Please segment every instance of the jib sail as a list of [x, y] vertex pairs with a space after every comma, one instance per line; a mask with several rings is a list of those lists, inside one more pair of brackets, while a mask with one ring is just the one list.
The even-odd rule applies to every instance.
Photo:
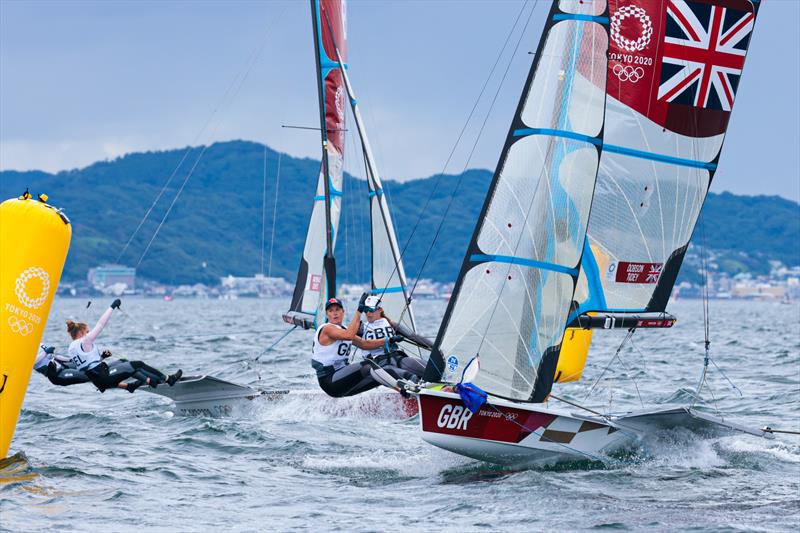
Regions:
[[604, 1], [564, 0], [553, 4], [502, 153], [437, 338], [426, 373], [426, 380], [457, 381], [465, 365], [478, 354], [481, 367], [474, 382], [492, 394], [514, 399], [540, 401], [549, 393], [576, 285], [602, 147], [608, 43], [608, 17]]

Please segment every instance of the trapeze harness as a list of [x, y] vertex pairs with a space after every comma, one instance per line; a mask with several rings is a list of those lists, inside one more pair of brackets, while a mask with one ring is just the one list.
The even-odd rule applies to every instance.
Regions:
[[[49, 381], [55, 385], [65, 386], [89, 382], [88, 376], [83, 372], [76, 369], [71, 363], [65, 364], [57, 360], [53, 354], [46, 351], [46, 347], [42, 345], [39, 350], [34, 365], [34, 370], [47, 377]], [[50, 365], [51, 361], [54, 362], [54, 369]]]

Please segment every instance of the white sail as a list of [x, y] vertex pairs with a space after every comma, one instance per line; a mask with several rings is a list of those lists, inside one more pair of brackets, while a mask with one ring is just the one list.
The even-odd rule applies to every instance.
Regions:
[[603, 2], [564, 1], [554, 4], [488, 194], [430, 360], [426, 377], [456, 382], [464, 366], [475, 356], [480, 355], [480, 371], [474, 383], [496, 395], [529, 401], [549, 392], [561, 341], [571, 305], [583, 247], [602, 144], [608, 40], [607, 21]]
[[381, 297], [381, 305], [387, 316], [410, 332], [416, 332], [415, 323], [410, 301], [406, 277], [391, 215], [380, 177], [356, 98], [345, 67], [339, 53], [339, 48], [335, 47], [340, 68], [363, 149], [363, 154], [366, 162], [367, 178], [370, 200], [372, 275], [371, 285], [372, 293]]

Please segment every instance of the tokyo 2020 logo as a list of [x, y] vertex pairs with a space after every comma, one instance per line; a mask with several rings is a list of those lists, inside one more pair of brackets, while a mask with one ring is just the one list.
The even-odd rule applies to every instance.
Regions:
[[[50, 284], [49, 274], [42, 268], [38, 267], [30, 267], [22, 272], [16, 281], [15, 288], [15, 293], [21, 304], [31, 309], [38, 309], [44, 304], [49, 294]], [[41, 287], [38, 294], [31, 295], [28, 291], [28, 282], [33, 279], [38, 279], [41, 283]]]
[[[635, 6], [623, 6], [615, 12], [611, 18], [610, 25], [610, 34], [613, 41], [618, 45], [620, 49], [629, 52], [640, 52], [650, 43], [653, 31], [652, 21], [643, 8]], [[629, 18], [637, 20], [641, 27], [637, 39], [628, 38], [622, 35], [622, 22]]]

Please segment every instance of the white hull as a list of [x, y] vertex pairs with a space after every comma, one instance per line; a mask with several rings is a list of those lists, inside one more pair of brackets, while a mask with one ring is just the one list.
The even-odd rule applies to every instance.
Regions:
[[521, 466], [580, 460], [603, 460], [609, 454], [632, 446], [653, 432], [674, 427], [685, 427], [699, 432], [716, 434], [733, 430], [771, 438], [771, 434], [746, 428], [688, 408], [681, 408], [628, 414], [604, 418], [573, 413], [547, 407], [542, 404], [519, 403], [490, 397], [488, 401], [475, 415], [468, 411], [457, 394], [423, 389], [419, 397], [422, 438], [428, 443], [458, 454], [492, 463]]
[[162, 385], [155, 389], [144, 387], [138, 389], [172, 399], [175, 413], [182, 416], [231, 416], [237, 408], [245, 408], [265, 402], [287, 402], [298, 398], [318, 404], [320, 410], [335, 416], [353, 413], [364, 415], [406, 419], [418, 414], [416, 401], [403, 398], [398, 393], [384, 389], [377, 389], [355, 397], [343, 398], [330, 398], [324, 392], [315, 390], [264, 390], [234, 383], [210, 376], [194, 376], [183, 378], [172, 387]]

